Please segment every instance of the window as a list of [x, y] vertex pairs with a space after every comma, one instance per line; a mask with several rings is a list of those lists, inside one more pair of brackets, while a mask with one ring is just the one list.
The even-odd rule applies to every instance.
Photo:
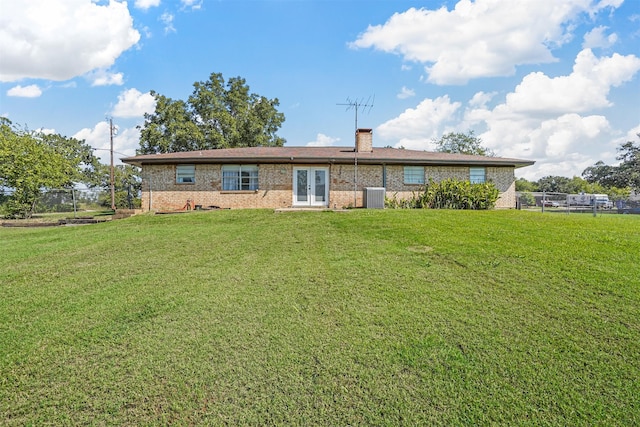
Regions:
[[424, 167], [420, 166], [404, 166], [404, 184], [425, 184], [425, 176]]
[[225, 165], [222, 169], [222, 187], [223, 191], [258, 190], [258, 165]]
[[483, 167], [470, 167], [469, 170], [470, 177], [469, 179], [472, 184], [478, 184], [485, 183], [486, 179], [485, 178], [485, 168]]
[[195, 165], [176, 165], [176, 183], [195, 183]]

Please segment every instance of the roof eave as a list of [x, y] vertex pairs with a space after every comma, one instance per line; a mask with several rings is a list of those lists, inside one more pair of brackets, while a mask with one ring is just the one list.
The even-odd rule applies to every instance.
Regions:
[[[121, 162], [140, 167], [147, 164], [183, 164], [187, 163], [194, 164], [216, 164], [258, 163], [277, 164], [354, 164], [356, 156], [341, 157], [277, 156], [253, 157], [242, 156], [213, 158], [200, 156], [192, 157], [142, 158], [138, 156], [122, 158]], [[393, 158], [357, 156], [358, 164], [422, 165], [465, 166], [471, 165], [494, 166], [511, 166], [517, 168], [533, 165], [535, 161], [515, 159], [494, 158], [448, 159]]]

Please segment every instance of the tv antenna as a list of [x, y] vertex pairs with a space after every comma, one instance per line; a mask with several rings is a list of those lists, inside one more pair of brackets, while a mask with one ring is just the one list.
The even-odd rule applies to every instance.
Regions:
[[360, 110], [368, 112], [373, 108], [375, 100], [375, 93], [372, 98], [370, 95], [365, 102], [363, 99], [350, 100], [352, 99], [348, 98], [346, 103], [339, 103], [336, 105], [347, 106], [346, 111], [353, 109], [355, 112], [355, 129], [357, 132], [358, 126], [358, 111]]

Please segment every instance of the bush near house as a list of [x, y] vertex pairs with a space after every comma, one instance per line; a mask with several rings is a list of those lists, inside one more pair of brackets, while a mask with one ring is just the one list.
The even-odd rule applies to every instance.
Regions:
[[493, 183], [473, 183], [452, 179], [448, 179], [438, 182], [430, 180], [423, 191], [411, 199], [404, 199], [398, 200], [394, 197], [386, 200], [386, 207], [391, 208], [412, 208], [482, 210], [490, 209], [494, 208], [499, 196], [499, 191]]

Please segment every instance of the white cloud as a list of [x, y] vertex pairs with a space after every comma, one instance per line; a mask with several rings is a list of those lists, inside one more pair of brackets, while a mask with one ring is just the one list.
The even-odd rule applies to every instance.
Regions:
[[[105, 164], [110, 164], [110, 140], [109, 123], [105, 121], [97, 123], [93, 128], [84, 128], [73, 135], [74, 138], [87, 141], [85, 142], [95, 149], [95, 155], [100, 158], [101, 162]], [[139, 141], [140, 133], [138, 129], [134, 128], [117, 129], [113, 138], [114, 144], [114, 164], [123, 164], [119, 159], [126, 156], [131, 156], [135, 155], [135, 151], [139, 146]]]
[[173, 25], [174, 15], [168, 12], [164, 12], [159, 18], [161, 22], [163, 22], [164, 26], [164, 30], [165, 34], [171, 33], [172, 32], [176, 32], [176, 30], [174, 26]]
[[155, 99], [149, 92], [143, 93], [134, 88], [123, 91], [118, 97], [118, 101], [111, 113], [115, 117], [128, 118], [139, 117], [143, 117], [145, 113], [152, 113], [155, 109]]
[[632, 55], [622, 56], [617, 54], [597, 58], [588, 48], [577, 54], [572, 72], [568, 75], [553, 78], [541, 73], [532, 73], [524, 77], [518, 85], [501, 99], [497, 99], [498, 93], [477, 92], [464, 104], [464, 110], [460, 112], [462, 103], [451, 101], [448, 96], [424, 100], [416, 107], [405, 111], [377, 128], [377, 133], [381, 138], [409, 149], [434, 149], [432, 141], [449, 131], [464, 132], [473, 128], [485, 145], [500, 156], [536, 160], [536, 165], [518, 170], [517, 174], [528, 179], [538, 179], [546, 175], [579, 176], [585, 168], [600, 160], [608, 164], [616, 164], [616, 147], [627, 140], [635, 140], [640, 124], [625, 135], [613, 128], [607, 117], [602, 114], [602, 109], [609, 108], [613, 103], [608, 99], [611, 88], [631, 81], [640, 71], [640, 59]]
[[86, 77], [92, 81], [92, 86], [104, 86], [115, 85], [119, 86], [124, 84], [123, 73], [113, 73], [103, 69], [99, 69], [94, 71], [87, 74]]
[[135, 4], [134, 2], [135, 7], [143, 10], [147, 10], [152, 7], [156, 7], [160, 5], [160, 0], [135, 0]]
[[415, 149], [422, 150], [433, 149], [432, 140], [438, 136], [442, 131], [446, 123], [454, 119], [453, 115], [462, 104], [459, 102], [450, 102], [449, 96], [444, 96], [434, 99], [425, 99], [414, 109], [410, 108], [406, 110], [396, 118], [390, 120], [382, 124], [376, 128], [376, 133], [384, 140], [392, 140], [399, 141], [394, 145], [398, 147], [402, 146], [408, 149]]
[[36, 98], [42, 95], [42, 91], [37, 85], [33, 84], [34, 85], [24, 86], [18, 85], [12, 88], [7, 91], [7, 96], [16, 97]]
[[563, 45], [571, 39], [572, 22], [584, 13], [592, 15], [607, 7], [618, 8], [620, 1], [601, 2], [596, 4], [591, 0], [558, 0], [550, 1], [528, 0], [477, 0], [473, 3], [469, 0], [460, 0], [451, 12], [444, 7], [437, 10], [411, 8], [405, 12], [395, 14], [383, 25], [369, 26], [350, 46], [354, 48], [373, 48], [386, 52], [401, 55], [405, 61], [427, 64], [425, 69], [428, 74], [428, 81], [437, 84], [463, 84], [473, 78], [493, 76], [505, 76], [514, 74], [516, 65], [546, 63], [557, 61], [551, 53], [551, 47]]
[[340, 138], [335, 138], [325, 135], [321, 133], [318, 133], [315, 141], [309, 142], [305, 145], [307, 146], [314, 147], [321, 147], [332, 146], [336, 144], [336, 143], [340, 141]]
[[497, 94], [496, 92], [487, 93], [480, 91], [475, 94], [469, 102], [470, 107], [485, 107], [487, 103], [491, 101]]
[[415, 91], [412, 89], [406, 88], [404, 85], [401, 89], [400, 93], [398, 93], [397, 98], [402, 99], [410, 98], [411, 97], [415, 96]]
[[585, 49], [578, 54], [571, 75], [551, 78], [540, 72], [532, 73], [526, 76], [513, 92], [507, 96], [507, 106], [510, 111], [525, 113], [546, 113], [583, 112], [612, 105], [607, 97], [612, 86], [618, 86], [632, 79], [635, 74], [640, 70], [640, 58], [631, 55], [623, 56], [616, 54], [609, 57], [597, 58], [590, 49]]
[[617, 35], [614, 33], [607, 36], [606, 37], [604, 33], [607, 27], [603, 26], [599, 26], [590, 31], [591, 32], [586, 33], [584, 37], [583, 48], [607, 48], [612, 46], [616, 43], [617, 39]]
[[139, 41], [141, 35], [133, 27], [133, 20], [128, 11], [126, 2], [110, 1], [103, 5], [90, 0], [22, 0], [18, 1], [3, 1], [0, 19], [0, 49], [3, 58], [0, 64], [0, 81], [10, 82], [26, 78], [38, 78], [60, 81], [69, 79], [99, 68], [107, 68], [113, 65], [120, 55]]
[[518, 174], [528, 179], [537, 179], [546, 175], [580, 176], [583, 170], [594, 163], [594, 157], [608, 164], [615, 163], [615, 147], [619, 136], [604, 115], [588, 113], [612, 106], [608, 96], [611, 88], [629, 81], [640, 71], [640, 59], [632, 55], [624, 56], [616, 54], [609, 57], [596, 58], [590, 49], [584, 49], [576, 58], [572, 74], [551, 78], [540, 72], [528, 74], [514, 90], [505, 96], [505, 102], [490, 109], [483, 106], [469, 108], [465, 113], [465, 122], [485, 125], [487, 129], [480, 136], [487, 147], [492, 149], [501, 156], [532, 159], [537, 161], [536, 165], [524, 169]]
[[181, 2], [183, 6], [183, 8], [190, 8], [193, 10], [197, 10], [201, 8], [202, 6], [202, 0], [181, 0]]

